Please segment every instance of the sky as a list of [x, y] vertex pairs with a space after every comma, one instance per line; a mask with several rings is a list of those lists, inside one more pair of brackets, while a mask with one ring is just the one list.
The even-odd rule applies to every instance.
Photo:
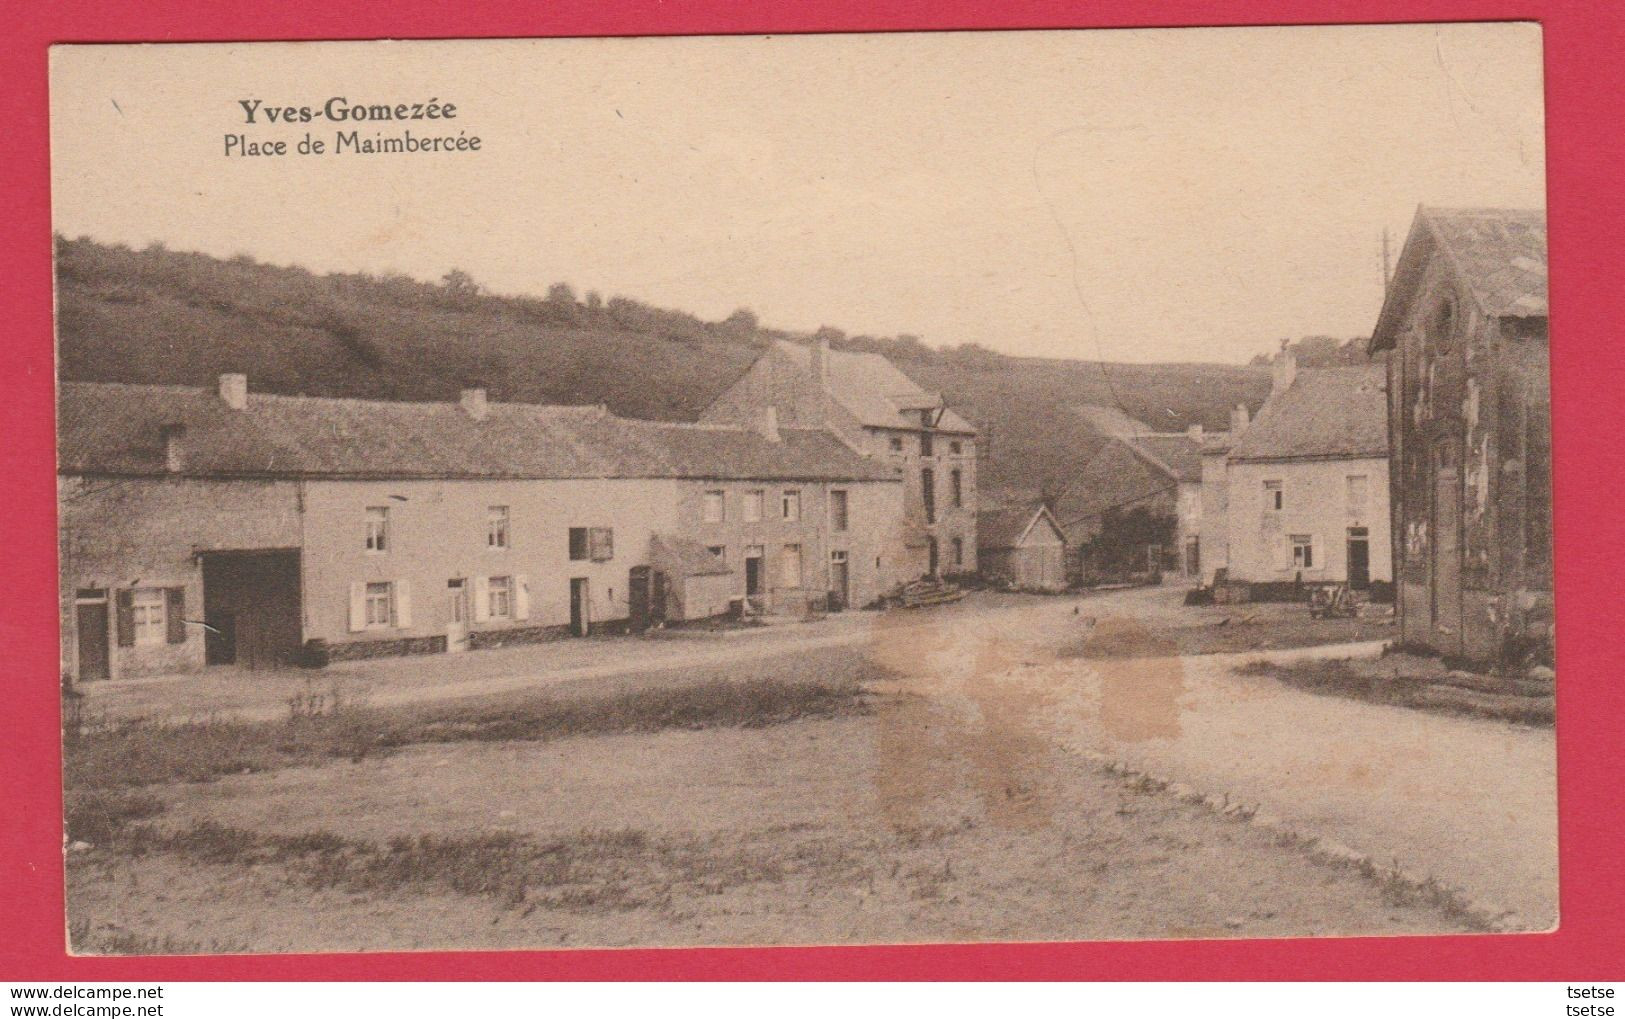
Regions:
[[[1244, 361], [1286, 337], [1367, 335], [1381, 306], [1383, 229], [1396, 257], [1417, 205], [1542, 207], [1545, 200], [1540, 28], [1500, 24], [702, 38], [58, 47], [52, 51], [53, 204], [59, 233], [331, 271], [399, 272], [434, 280], [456, 267], [493, 292], [542, 294], [556, 281], [719, 319], [744, 306], [777, 328], [920, 337], [935, 346], [975, 343], [1010, 354], [1137, 362]], [[318, 108], [333, 95], [358, 103], [455, 103], [454, 122], [246, 124], [239, 100]], [[443, 133], [479, 136], [479, 152], [332, 155], [337, 131]], [[226, 135], [294, 146], [307, 132], [329, 145], [324, 156], [228, 157]]]

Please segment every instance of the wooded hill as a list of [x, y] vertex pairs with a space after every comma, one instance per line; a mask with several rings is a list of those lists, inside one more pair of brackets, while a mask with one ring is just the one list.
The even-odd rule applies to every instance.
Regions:
[[[453, 400], [462, 387], [483, 384], [497, 401], [607, 405], [619, 415], [691, 421], [775, 339], [805, 337], [760, 326], [745, 309], [718, 323], [620, 297], [578, 296], [561, 284], [544, 297], [486, 295], [466, 274], [452, 272], [438, 285], [402, 276], [317, 275], [301, 268], [263, 265], [244, 255], [228, 260], [152, 247], [145, 250], [59, 238], [57, 244], [59, 371], [64, 380], [212, 385], [220, 372], [246, 372], [255, 391], [404, 400]], [[1268, 370], [1253, 366], [1202, 364], [1114, 364], [1012, 357], [970, 345], [940, 351], [912, 337], [850, 337], [829, 328], [833, 347], [884, 352], [905, 372], [977, 423], [992, 440], [981, 478], [984, 489], [1034, 492], [1064, 480], [1103, 440], [1070, 409], [1083, 404], [1117, 405], [1159, 430], [1178, 431], [1194, 421], [1219, 430], [1238, 401], [1256, 410], [1269, 389]]]

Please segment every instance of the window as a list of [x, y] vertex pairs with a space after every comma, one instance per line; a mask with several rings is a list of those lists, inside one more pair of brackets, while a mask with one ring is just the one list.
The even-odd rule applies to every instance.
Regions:
[[954, 455], [961, 455], [963, 451], [962, 444], [960, 441], [956, 440], [950, 442], [950, 453]]
[[960, 537], [954, 537], [952, 540], [952, 561], [953, 565], [956, 569], [964, 567], [964, 540]]
[[1289, 540], [1292, 548], [1292, 564], [1294, 568], [1303, 569], [1310, 569], [1314, 567], [1314, 561], [1312, 539], [1311, 535], [1292, 535]]
[[509, 547], [509, 508], [505, 506], [491, 506], [488, 510], [488, 527], [487, 540], [488, 548], [497, 549], [505, 549]]
[[953, 507], [958, 508], [963, 506], [962, 472], [958, 469], [953, 469], [950, 473], [951, 497]]
[[162, 588], [135, 589], [131, 597], [132, 620], [135, 645], [164, 644], [167, 638], [166, 593]]
[[725, 492], [721, 490], [708, 490], [703, 494], [702, 511], [702, 520], [707, 523], [719, 523], [725, 520]]
[[799, 588], [802, 583], [802, 547], [798, 544], [788, 544], [783, 546], [781, 556], [781, 581], [783, 586], [787, 588]]
[[759, 488], [745, 491], [743, 505], [743, 519], [747, 522], [758, 522], [762, 519], [764, 504], [764, 491]]
[[800, 490], [783, 490], [781, 501], [781, 510], [782, 518], [787, 521], [800, 521]]
[[889, 440], [889, 447], [892, 452], [901, 453], [904, 447], [904, 439], [900, 436], [891, 436]]
[[1368, 477], [1364, 475], [1351, 475], [1346, 477], [1347, 493], [1347, 511], [1349, 515], [1358, 517], [1363, 515], [1366, 511], [1368, 495]]
[[1264, 509], [1266, 513], [1282, 511], [1284, 505], [1282, 485], [1281, 481], [1263, 481], [1264, 495]]
[[489, 578], [487, 583], [488, 617], [494, 619], [508, 619], [512, 613], [512, 578], [507, 576], [494, 576]]
[[589, 559], [589, 547], [588, 528], [580, 527], [573, 527], [568, 529], [568, 558], [572, 561], [583, 561]]
[[936, 522], [935, 508], [934, 472], [930, 467], [921, 470], [921, 480], [922, 494], [925, 518], [928, 525]]
[[717, 546], [709, 546], [708, 551], [726, 564], [727, 558], [727, 548], [722, 544]]
[[933, 442], [933, 435], [930, 431], [921, 432], [920, 439], [920, 455], [929, 457], [934, 455]]
[[613, 529], [605, 527], [588, 528], [589, 559], [594, 562], [607, 562], [613, 558]]
[[389, 512], [387, 507], [366, 507], [366, 529], [365, 548], [367, 552], [382, 553], [387, 551], [388, 543], [388, 522]]
[[466, 596], [466, 586], [463, 578], [453, 578], [448, 580], [447, 585], [450, 603], [450, 621], [459, 624], [466, 623], [469, 615]]
[[831, 490], [830, 495], [830, 526], [833, 531], [840, 532], [848, 530], [848, 492], [844, 490]]
[[364, 621], [366, 628], [387, 628], [391, 625], [393, 596], [392, 584], [388, 582], [370, 582], [365, 587], [365, 610]]

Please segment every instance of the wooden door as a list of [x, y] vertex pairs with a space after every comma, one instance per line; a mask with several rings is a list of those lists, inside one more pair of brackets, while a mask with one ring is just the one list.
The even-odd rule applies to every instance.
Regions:
[[1369, 540], [1364, 529], [1351, 529], [1347, 541], [1347, 579], [1349, 587], [1354, 590], [1364, 591], [1370, 587], [1369, 553]]
[[829, 608], [833, 611], [839, 611], [849, 606], [850, 598], [849, 566], [846, 552], [837, 552], [832, 554], [831, 569], [831, 586], [834, 602]]
[[108, 605], [105, 595], [101, 600], [82, 602], [76, 605], [76, 622], [78, 653], [78, 676], [80, 680], [104, 680], [110, 678], [110, 660], [108, 635], [109, 625]]

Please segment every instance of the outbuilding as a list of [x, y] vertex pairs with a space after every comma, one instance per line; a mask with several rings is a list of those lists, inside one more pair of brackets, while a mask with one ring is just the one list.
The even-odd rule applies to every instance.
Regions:
[[984, 577], [1024, 590], [1060, 590], [1066, 584], [1066, 546], [1062, 531], [1048, 508], [1042, 504], [1028, 504], [985, 511], [978, 514], [976, 525], [979, 538], [978, 558]]

